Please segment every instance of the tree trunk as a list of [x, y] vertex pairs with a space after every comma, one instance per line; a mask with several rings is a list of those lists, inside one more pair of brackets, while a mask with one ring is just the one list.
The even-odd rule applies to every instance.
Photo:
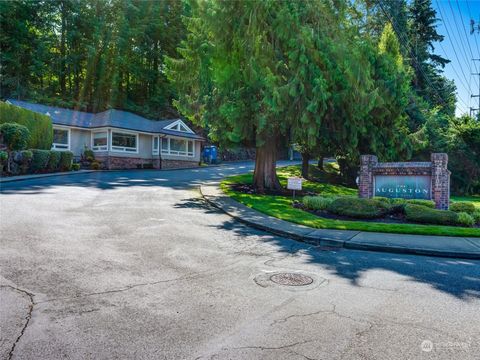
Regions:
[[282, 189], [276, 173], [276, 158], [277, 154], [276, 143], [276, 137], [273, 136], [266, 139], [265, 143], [261, 146], [257, 146], [256, 150], [255, 171], [254, 169], [253, 184], [254, 188], [259, 192], [263, 192], [266, 190], [280, 190]]
[[308, 153], [302, 153], [302, 166], [301, 173], [303, 178], [308, 179], [309, 177], [309, 166], [310, 154]]
[[323, 156], [321, 156], [318, 161], [318, 169], [320, 170], [324, 170], [323, 163], [324, 159]]

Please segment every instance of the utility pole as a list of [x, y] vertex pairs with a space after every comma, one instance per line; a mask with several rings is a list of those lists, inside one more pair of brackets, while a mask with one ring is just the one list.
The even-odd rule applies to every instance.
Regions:
[[[480, 73], [472, 73], [471, 75], [475, 76], [479, 76], [479, 83], [478, 94], [472, 94], [471, 97], [473, 98], [478, 97], [478, 108], [474, 108], [470, 107], [470, 115], [472, 118], [475, 111], [479, 112], [476, 114], [480, 114]], [[480, 61], [480, 59], [472, 59], [472, 61]]]

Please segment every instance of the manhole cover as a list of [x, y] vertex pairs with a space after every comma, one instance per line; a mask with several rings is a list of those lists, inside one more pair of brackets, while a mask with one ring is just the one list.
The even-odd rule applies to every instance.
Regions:
[[303, 286], [310, 285], [313, 281], [314, 280], [310, 277], [302, 274], [296, 273], [279, 273], [277, 274], [271, 275], [270, 280], [277, 284], [289, 286]]

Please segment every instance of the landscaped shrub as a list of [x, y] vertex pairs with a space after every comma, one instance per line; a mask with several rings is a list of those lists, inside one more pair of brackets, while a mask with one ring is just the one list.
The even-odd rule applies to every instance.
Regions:
[[29, 140], [30, 134], [29, 130], [24, 126], [19, 124], [11, 123], [4, 123], [0, 125], [0, 132], [4, 143], [7, 147], [9, 151], [22, 150], [26, 148]]
[[473, 217], [469, 214], [465, 212], [459, 212], [458, 215], [457, 221], [459, 225], [464, 226], [470, 227], [474, 225], [475, 223], [475, 221]]
[[327, 210], [332, 213], [357, 218], [376, 218], [385, 215], [390, 209], [388, 205], [383, 201], [376, 199], [366, 199], [351, 197], [340, 197], [331, 202], [327, 207]]
[[335, 200], [335, 198], [333, 197], [311, 196], [305, 196], [303, 199], [303, 203], [308, 209], [315, 210], [326, 210], [329, 204]]
[[78, 163], [73, 163], [72, 165], [72, 169], [73, 171], [77, 171], [80, 170], [80, 164]]
[[25, 150], [18, 152], [15, 154], [14, 161], [18, 164], [19, 172], [23, 174], [27, 173], [30, 167], [33, 156], [33, 152], [30, 150]]
[[450, 205], [449, 210], [456, 212], [464, 212], [470, 214], [472, 214], [476, 209], [474, 204], [469, 202], [455, 202]]
[[27, 147], [34, 149], [43, 149], [47, 150], [51, 149], [53, 138], [53, 131], [51, 118], [48, 116], [2, 102], [0, 102], [0, 124], [7, 123], [17, 123], [26, 126], [30, 132], [30, 136]]
[[59, 169], [62, 171], [70, 171], [72, 167], [73, 159], [73, 153], [70, 151], [62, 151], [59, 165]]
[[50, 152], [49, 159], [47, 165], [47, 170], [53, 172], [53, 171], [57, 171], [59, 168], [60, 161], [62, 154], [60, 151], [51, 150]]
[[471, 214], [474, 219], [474, 220], [476, 224], [480, 224], [480, 209], [475, 210], [472, 214]]
[[5, 151], [0, 151], [0, 165], [2, 166], [6, 165], [8, 157], [8, 153]]
[[35, 173], [35, 172], [39, 172], [44, 171], [47, 169], [48, 159], [49, 161], [50, 151], [48, 150], [44, 150], [34, 149], [32, 150], [33, 156], [31, 164], [31, 171]]
[[90, 164], [90, 168], [93, 170], [99, 170], [100, 168], [100, 163], [96, 161], [94, 161]]
[[90, 148], [85, 147], [83, 152], [83, 156], [84, 160], [85, 160], [89, 162], [93, 162], [95, 160], [95, 156], [93, 150], [89, 149]]
[[450, 225], [458, 225], [458, 214], [455, 212], [447, 210], [442, 210], [432, 209], [421, 205], [411, 204], [407, 204], [405, 207], [406, 220], [410, 221], [429, 224]]
[[407, 200], [408, 205], [409, 204], [418, 205], [434, 209], [435, 207], [435, 202], [431, 200], [415, 199], [411, 199]]

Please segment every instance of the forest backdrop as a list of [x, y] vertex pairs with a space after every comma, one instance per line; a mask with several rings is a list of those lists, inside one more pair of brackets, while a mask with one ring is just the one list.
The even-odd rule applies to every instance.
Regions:
[[438, 20], [429, 0], [359, 0], [352, 3], [346, 0], [267, 1], [91, 0], [19, 1], [0, 2], [0, 82], [2, 98], [15, 98], [96, 112], [111, 108], [123, 109], [153, 118], [183, 116], [204, 129], [211, 140], [223, 146], [238, 144], [257, 147], [255, 184], [260, 190], [280, 187], [274, 169], [279, 143], [284, 142], [295, 143], [305, 160], [326, 156], [336, 156], [345, 182], [352, 183], [355, 178], [360, 154], [373, 153], [383, 160], [428, 159], [430, 152], [447, 152], [450, 156], [454, 192], [480, 193], [480, 122], [467, 116], [455, 117], [455, 84], [444, 77], [442, 69], [448, 60], [435, 53], [435, 43], [443, 40], [436, 30]]

